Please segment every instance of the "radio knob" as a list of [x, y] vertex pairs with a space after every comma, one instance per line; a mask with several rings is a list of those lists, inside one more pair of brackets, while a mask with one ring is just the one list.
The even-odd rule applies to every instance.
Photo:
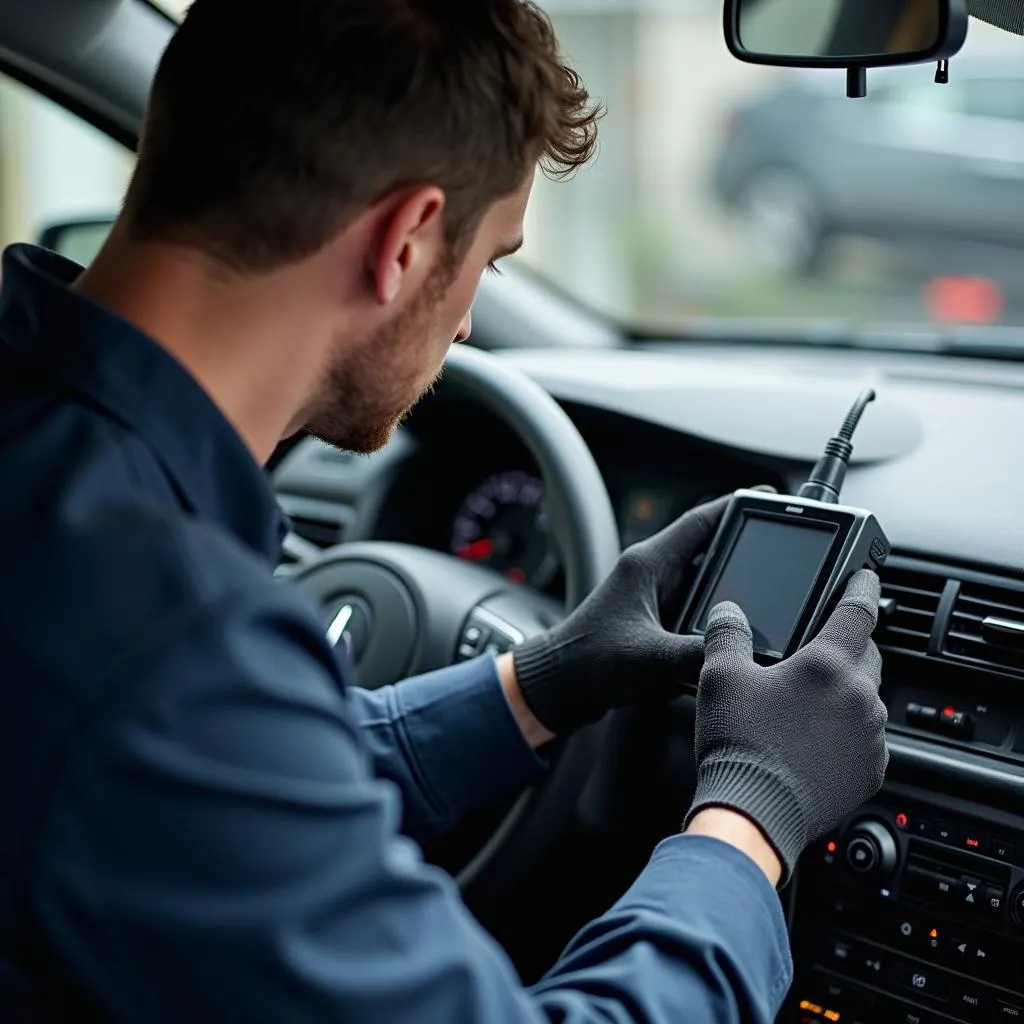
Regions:
[[849, 833], [845, 844], [845, 855], [847, 863], [851, 870], [861, 875], [887, 876], [894, 872], [898, 864], [899, 852], [897, 842], [889, 828], [880, 821], [868, 819], [856, 823]]

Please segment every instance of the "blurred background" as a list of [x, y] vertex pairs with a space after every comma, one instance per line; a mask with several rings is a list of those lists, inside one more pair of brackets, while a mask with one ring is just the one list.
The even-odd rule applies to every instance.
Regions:
[[[1024, 41], [972, 22], [966, 50], [951, 62], [949, 86], [933, 85], [934, 65], [869, 73], [867, 99], [847, 100], [842, 73], [765, 68], [741, 64], [727, 53], [721, 32], [721, 0], [545, 0], [567, 53], [606, 108], [599, 159], [568, 185], [539, 181], [519, 262], [583, 303], [643, 332], [681, 334], [696, 317], [832, 319], [900, 326], [909, 331], [935, 324], [1024, 325]], [[36, 238], [49, 223], [115, 213], [132, 167], [132, 157], [103, 136], [8, 79], [0, 79], [0, 242]], [[188, 0], [161, 0], [160, 6], [180, 16]]]

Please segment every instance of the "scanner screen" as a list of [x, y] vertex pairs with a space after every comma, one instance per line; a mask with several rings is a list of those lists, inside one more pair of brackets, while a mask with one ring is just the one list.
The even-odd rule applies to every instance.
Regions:
[[821, 571], [837, 529], [830, 524], [802, 523], [748, 515], [742, 525], [701, 618], [699, 629], [704, 630], [710, 608], [723, 601], [733, 601], [743, 610], [751, 626], [756, 650], [781, 656], [789, 643], [807, 599]]

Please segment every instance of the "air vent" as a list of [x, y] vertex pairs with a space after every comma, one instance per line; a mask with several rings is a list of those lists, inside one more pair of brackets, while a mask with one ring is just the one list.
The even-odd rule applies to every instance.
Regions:
[[949, 628], [943, 650], [948, 656], [980, 666], [1024, 675], [1024, 590], [984, 583], [963, 582], [953, 606]]
[[319, 462], [341, 465], [345, 465], [353, 461], [356, 457], [353, 452], [336, 448], [323, 443], [321, 443], [316, 450], [316, 460]]
[[326, 549], [342, 542], [347, 528], [353, 517], [353, 509], [335, 502], [288, 495], [278, 495], [279, 501], [282, 509], [291, 521], [294, 535], [307, 545], [312, 545], [317, 549]]
[[932, 573], [890, 564], [881, 571], [881, 597], [879, 627], [876, 637], [880, 648], [920, 654], [927, 653], [933, 625], [945, 584], [945, 578]]

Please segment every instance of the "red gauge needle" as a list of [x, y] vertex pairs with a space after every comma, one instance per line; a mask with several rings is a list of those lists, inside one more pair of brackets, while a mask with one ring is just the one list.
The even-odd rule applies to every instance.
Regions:
[[482, 538], [463, 546], [458, 552], [458, 556], [464, 559], [472, 561], [484, 560], [490, 558], [494, 552], [494, 544], [492, 540], [488, 538]]

